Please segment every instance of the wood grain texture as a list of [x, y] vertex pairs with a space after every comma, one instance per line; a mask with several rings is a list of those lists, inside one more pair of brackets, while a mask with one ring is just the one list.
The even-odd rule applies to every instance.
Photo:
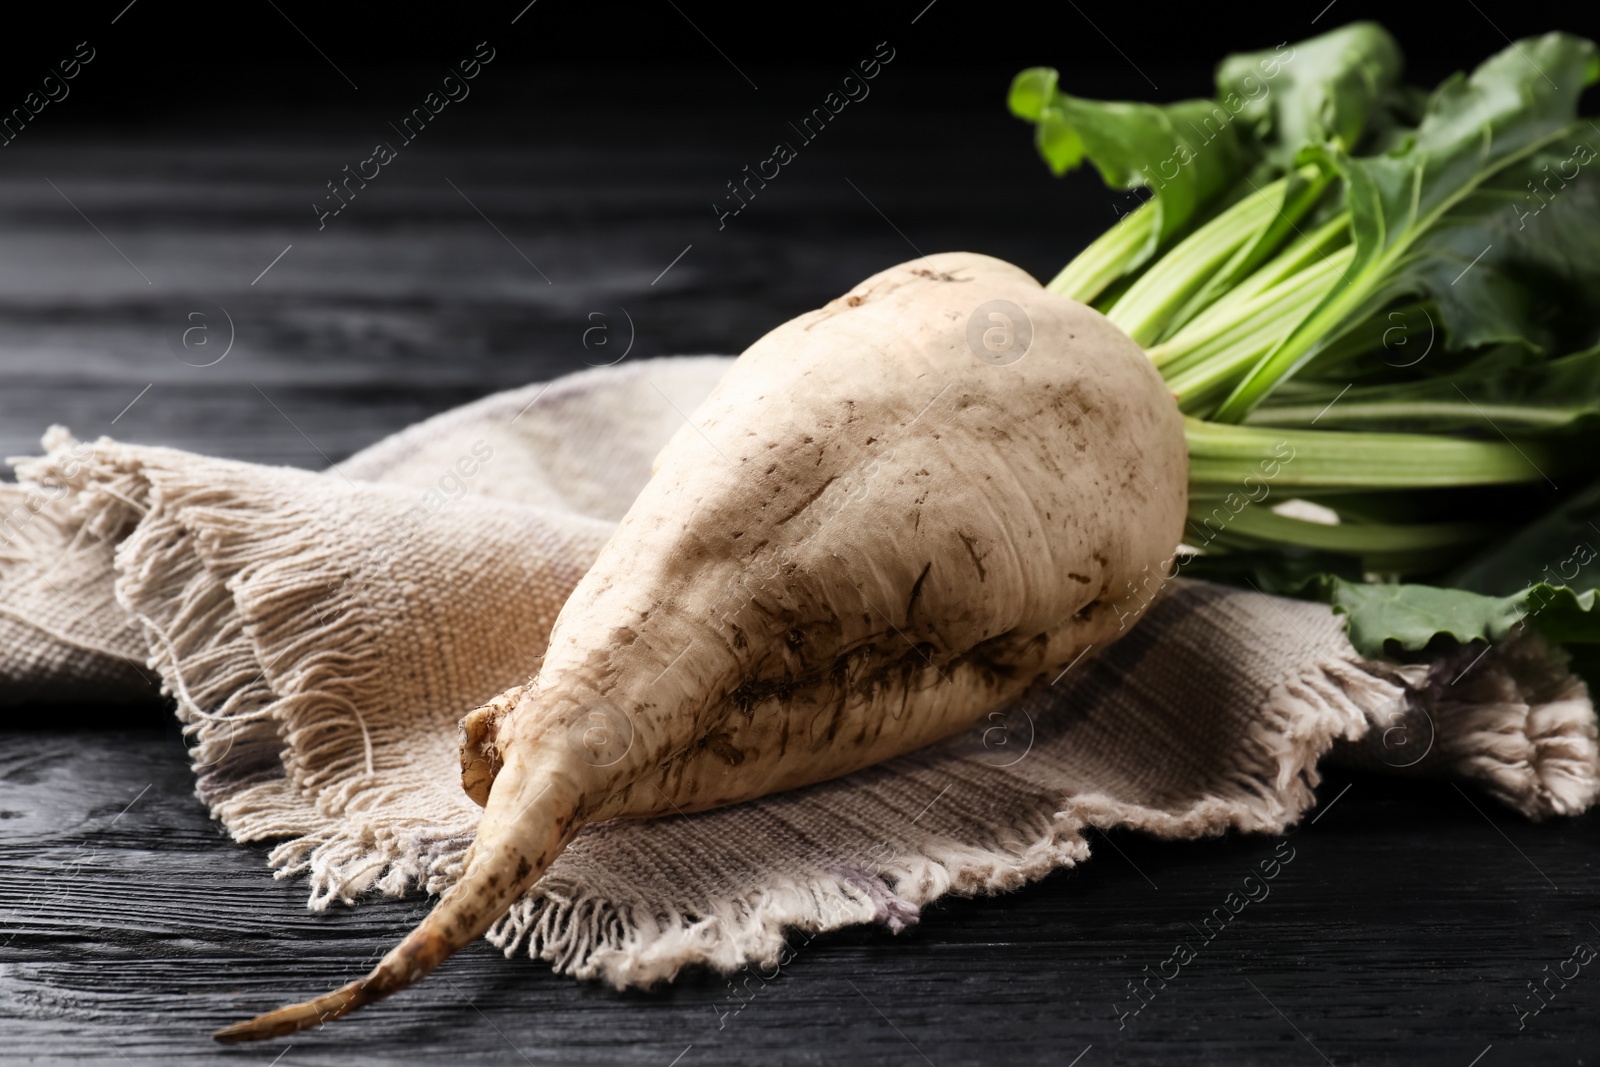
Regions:
[[[1265, 837], [1171, 844], [1120, 834], [1085, 866], [1005, 897], [945, 903], [900, 937], [867, 928], [795, 942], [795, 958], [776, 975], [748, 972], [735, 983], [700, 972], [653, 993], [622, 993], [552, 975], [546, 966], [475, 945], [422, 986], [323, 1030], [265, 1048], [215, 1049], [209, 1029], [290, 996], [339, 984], [362, 972], [425, 907], [425, 901], [374, 902], [316, 917], [305, 911], [303, 886], [268, 878], [261, 849], [229, 843], [195, 798], [176, 729], [153, 725], [124, 730], [10, 732], [0, 736], [0, 999], [6, 1061], [266, 1062], [292, 1043], [283, 1063], [434, 1063], [667, 1064], [689, 1048], [679, 1064], [825, 1063], [1062, 1064], [1093, 1044], [1081, 1063], [1313, 1064], [1318, 1062], [1465, 1065], [1492, 1044], [1483, 1062], [1574, 1063], [1595, 1052], [1600, 976], [1587, 967], [1520, 1033], [1512, 1001], [1533, 1002], [1524, 985], [1568, 957], [1579, 940], [1600, 946], [1592, 894], [1600, 818], [1531, 825], [1445, 787], [1336, 775], [1320, 791], [1338, 804], [1288, 837], [1295, 854], [1262, 901], [1248, 905], [1207, 945], [1191, 930], [1275, 848]], [[1125, 983], [1158, 966], [1179, 940], [1198, 946], [1197, 958], [1121, 1027], [1113, 1004], [1134, 1005]]]
[[[103, 709], [37, 709], [0, 725], [0, 1062], [278, 1063], [285, 1064], [938, 1064], [1420, 1064], [1593, 1063], [1600, 1054], [1600, 962], [1589, 966], [1519, 1033], [1514, 1004], [1582, 940], [1599, 947], [1600, 816], [1532, 825], [1448, 786], [1333, 775], [1318, 791], [1329, 808], [1291, 836], [1295, 861], [1135, 1017], [1127, 984], [1156, 968], [1274, 847], [1263, 837], [1172, 844], [1126, 835], [1096, 841], [1093, 862], [1006, 897], [943, 903], [902, 936], [865, 928], [814, 939], [776, 977], [691, 975], [659, 992], [620, 994], [476, 944], [417, 989], [287, 1044], [219, 1049], [207, 1037], [217, 1025], [357, 976], [423, 912], [426, 901], [375, 902], [317, 917], [306, 912], [304, 885], [270, 878], [263, 847], [230, 843], [197, 802], [177, 728], [162, 718]], [[47, 424], [256, 460], [319, 467], [419, 418], [488, 392], [615, 357], [580, 343], [591, 313], [627, 308], [638, 329], [632, 356], [740, 349], [776, 322], [824, 301], [875, 270], [923, 251], [971, 247], [1046, 273], [1112, 218], [1102, 199], [1075, 207], [1030, 158], [1025, 136], [989, 114], [923, 116], [890, 98], [880, 112], [862, 108], [860, 134], [808, 155], [722, 232], [707, 207], [745, 158], [729, 152], [550, 146], [522, 151], [427, 143], [320, 234], [307, 205], [349, 155], [349, 140], [281, 130], [264, 139], [38, 140], [7, 156], [0, 189], [0, 446], [27, 453]], [[190, 367], [172, 353], [171, 334], [218, 304], [234, 316], [236, 348], [215, 367]], [[901, 123], [942, 127], [951, 149], [936, 172], [888, 137]], [[755, 115], [741, 142], [760, 143], [776, 116]], [[49, 178], [104, 232], [105, 240], [44, 179]], [[250, 281], [289, 243], [295, 247], [253, 286]]]

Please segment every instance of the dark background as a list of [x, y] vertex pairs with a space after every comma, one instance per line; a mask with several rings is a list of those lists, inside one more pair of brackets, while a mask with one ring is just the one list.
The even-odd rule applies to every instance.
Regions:
[[[958, 247], [1007, 257], [1044, 279], [1114, 220], [1119, 198], [1090, 173], [1051, 178], [1003, 102], [1010, 76], [1025, 65], [1057, 65], [1067, 92], [1162, 101], [1206, 93], [1215, 60], [1368, 17], [1387, 23], [1422, 85], [1477, 62], [1513, 38], [1554, 28], [1600, 35], [1595, 9], [1488, 0], [1185, 5], [937, 3], [758, 5], [533, 3], [363, 6], [258, 0], [227, 6], [121, 1], [9, 13], [0, 40], [0, 112], [13, 107], [84, 40], [97, 56], [0, 156], [0, 449], [25, 454], [48, 424], [266, 462], [322, 467], [414, 420], [489, 392], [619, 357], [701, 352], [731, 352], [888, 264]], [[0, 1060], [474, 1063], [1018, 1063], [1413, 1064], [1594, 1063], [1600, 1056], [1600, 973], [1590, 967], [1520, 1031], [1514, 1005], [1581, 940], [1600, 947], [1595, 816], [1534, 826], [1452, 786], [1335, 775], [1318, 790], [1327, 816], [1296, 831], [1297, 862], [1162, 999], [1121, 1030], [1111, 1005], [1273, 846], [1263, 837], [1175, 845], [1121, 834], [1084, 867], [999, 899], [942, 904], [904, 936], [860, 929], [818, 939], [740, 1014], [722, 1018], [730, 991], [718, 977], [693, 974], [664, 992], [617, 994], [475, 946], [419, 990], [289, 1044], [217, 1050], [205, 1035], [221, 1022], [353, 976], [417, 916], [419, 900], [311, 917], [302, 884], [269, 879], [263, 851], [228, 843], [193, 796], [179, 736], [165, 713], [98, 707], [0, 713]], [[896, 57], [810, 146], [787, 130], [883, 40]], [[389, 129], [483, 40], [497, 56], [409, 146]], [[800, 156], [720, 231], [711, 204], [783, 138]], [[400, 155], [320, 232], [311, 204], [383, 139]], [[181, 340], [198, 320], [212, 348]]]
[[[312, 466], [345, 456], [383, 431], [477, 395], [615, 357], [631, 319], [631, 358], [686, 352], [738, 352], [775, 323], [818, 305], [872, 272], [920, 253], [963, 248], [1006, 257], [1045, 279], [1114, 220], [1117, 202], [1092, 172], [1052, 178], [1032, 151], [1029, 129], [1004, 110], [1009, 77], [1026, 64], [1058, 65], [1067, 90], [1100, 97], [1166, 99], [1206, 93], [1213, 63], [1229, 50], [1270, 47], [1361, 17], [1387, 20], [1423, 84], [1478, 61], [1515, 36], [1596, 21], [1592, 11], [1495, 0], [1452, 0], [1442, 5], [1331, 3], [1191, 5], [937, 3], [698, 7], [679, 3], [336, 6], [253, 1], [224, 7], [122, 1], [35, 9], [0, 35], [0, 109], [10, 109], [83, 40], [97, 56], [0, 156], [0, 455], [31, 450], [49, 420], [94, 435], [116, 418], [119, 435], [238, 455]], [[712, 203], [728, 203], [726, 183], [757, 162], [881, 40], [896, 51], [864, 101], [852, 104], [745, 210], [719, 230]], [[497, 58], [408, 146], [390, 130], [480, 40]], [[369, 156], [378, 139], [394, 141], [402, 155], [319, 232], [313, 202], [332, 203], [325, 184]], [[232, 320], [235, 349], [216, 367], [188, 367], [171, 350], [194, 322], [222, 341], [222, 308]], [[291, 243], [295, 246], [254, 287], [249, 283]]]
[[[430, 78], [483, 39], [500, 50], [493, 69], [520, 75], [515, 88], [506, 77], [471, 111], [498, 109], [524, 117], [516, 127], [486, 118], [452, 117], [450, 136], [482, 136], [504, 146], [533, 146], [552, 134], [580, 145], [681, 144], [739, 153], [744, 141], [727, 122], [766, 114], [779, 119], [813, 104], [823, 81], [851, 65], [883, 39], [904, 50], [887, 96], [932, 118], [951, 108], [992, 111], [1013, 73], [1027, 65], [1061, 68], [1065, 90], [1087, 96], [1169, 100], [1208, 93], [1213, 64], [1226, 53], [1268, 48], [1359, 20], [1379, 20], [1405, 50], [1410, 81], [1428, 86], [1521, 38], [1555, 29], [1592, 33], [1597, 16], [1590, 6], [1474, 0], [1428, 4], [1245, 0], [1224, 5], [1053, 2], [985, 5], [959, 0], [766, 6], [660, 2], [587, 4], [575, 0], [466, 4], [333, 5], [260, 0], [221, 11], [197, 5], [115, 2], [36, 9], [0, 43], [0, 101], [21, 96], [60, 53], [83, 38], [106, 49], [93, 65], [100, 86], [51, 123], [81, 129], [176, 128], [250, 136], [275, 127], [271, 119], [241, 118], [245, 109], [274, 111], [285, 124], [338, 128], [330, 112], [381, 117], [409, 106]], [[855, 140], [903, 140], [879, 117]], [[589, 107], [618, 108], [606, 123], [594, 123]], [[1018, 159], [995, 143], [996, 162]]]
[[[533, 5], [286, 5], [259, 0], [218, 8], [123, 0], [103, 6], [49, 5], [0, 38], [0, 110], [15, 106], [80, 41], [94, 46], [95, 59], [0, 155], [0, 383], [0, 444], [8, 455], [30, 450], [48, 420], [94, 435], [116, 417], [119, 435], [239, 455], [320, 467], [395, 427], [482, 393], [617, 357], [623, 322], [634, 325], [631, 357], [740, 350], [776, 323], [818, 305], [889, 263], [955, 247], [998, 254], [1047, 279], [1129, 202], [1086, 172], [1052, 179], [1002, 102], [1012, 74], [1029, 64], [1055, 64], [1067, 90], [1103, 98], [1168, 99], [1206, 92], [1214, 62], [1228, 51], [1268, 47], [1361, 17], [1389, 21], [1422, 84], [1475, 63], [1516, 36], [1596, 20], [1590, 11], [1490, 0], [1424, 5], [1296, 3], [1022, 5], [813, 3], [769, 8], [541, 0]], [[880, 41], [897, 57], [749, 207], [719, 230], [713, 207], [745, 165], [754, 165]], [[313, 202], [331, 203], [325, 184], [359, 163], [454, 65], [487, 40], [497, 59], [321, 231]], [[170, 352], [192, 322], [221, 326], [220, 308], [233, 320], [236, 346], [221, 366], [189, 367]], [[294, 247], [253, 287], [249, 283], [292, 242]], [[650, 282], [693, 242], [666, 278]]]

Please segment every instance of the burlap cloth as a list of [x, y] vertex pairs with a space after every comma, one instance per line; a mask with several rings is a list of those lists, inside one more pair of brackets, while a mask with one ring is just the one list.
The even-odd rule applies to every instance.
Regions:
[[[159, 686], [177, 700], [202, 800], [238, 842], [281, 839], [269, 858], [279, 877], [307, 875], [313, 911], [373, 893], [440, 892], [453, 881], [480, 814], [459, 787], [457, 722], [464, 713], [534, 673], [556, 612], [648, 476], [652, 457], [728, 366], [726, 358], [707, 357], [630, 363], [492, 396], [405, 430], [323, 473], [258, 466], [103, 439], [91, 445], [52, 429], [44, 457], [14, 461], [21, 484], [0, 488], [0, 701], [126, 700]], [[1366, 764], [1468, 780], [1531, 818], [1583, 811], [1599, 790], [1594, 708], [1561, 656], [1532, 637], [1406, 667], [1360, 661], [1327, 607], [1199, 583], [1174, 581], [1122, 640], [954, 740], [834, 782], [707, 814], [589, 827], [489, 937], [509, 953], [521, 947], [565, 972], [625, 986], [651, 984], [697, 962], [725, 970], [777, 960], [787, 935], [874, 921], [899, 930], [938, 896], [1007, 890], [1088, 857], [1085, 827], [1127, 827], [1169, 838], [1283, 830], [1311, 805], [1319, 760], [1334, 750]]]

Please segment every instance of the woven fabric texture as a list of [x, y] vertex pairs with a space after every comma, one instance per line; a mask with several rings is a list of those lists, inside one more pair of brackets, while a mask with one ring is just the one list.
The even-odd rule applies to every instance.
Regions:
[[[323, 473], [267, 467], [50, 431], [41, 456], [14, 461], [20, 482], [0, 488], [0, 704], [172, 697], [189, 738], [199, 797], [237, 841], [278, 841], [270, 859], [279, 877], [306, 876], [313, 910], [374, 893], [443, 892], [457, 876], [481, 812], [460, 789], [457, 724], [464, 714], [536, 672], [555, 615], [647, 478], [652, 457], [727, 368], [725, 357], [689, 357], [604, 368], [486, 398], [403, 431]], [[1126, 827], [1171, 838], [1285, 829], [1309, 808], [1323, 757], [1474, 783], [1532, 819], [1584, 811], [1600, 789], [1594, 710], [1582, 683], [1535, 637], [1404, 667], [1360, 660], [1327, 607], [1201, 583], [1175, 580], [1122, 640], [959, 737], [845, 778], [709, 813], [588, 827], [488, 936], [508, 952], [527, 951], [565, 972], [626, 987], [652, 984], [696, 963], [727, 970], [779, 961], [788, 936], [872, 921], [900, 930], [938, 896], [1007, 890], [1088, 858], [1092, 829]]]

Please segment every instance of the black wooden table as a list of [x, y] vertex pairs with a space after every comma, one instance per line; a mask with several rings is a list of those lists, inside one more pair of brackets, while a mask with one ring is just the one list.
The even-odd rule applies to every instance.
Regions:
[[[1092, 862], [1005, 897], [942, 903], [901, 936], [866, 928], [813, 939], [776, 978], [741, 984], [698, 973], [658, 992], [618, 994], [476, 944], [416, 990], [289, 1042], [222, 1049], [208, 1039], [214, 1026], [358, 975], [422, 912], [425, 901], [377, 902], [317, 917], [306, 912], [304, 885], [270, 878], [262, 849], [230, 843], [194, 797], [179, 735], [164, 711], [40, 707], [7, 711], [0, 736], [0, 1061], [312, 1063], [765, 1064], [1430, 1064], [1591, 1063], [1600, 1058], [1600, 963], [1536, 1000], [1531, 990], [1585, 944], [1600, 948], [1600, 815], [1533, 826], [1469, 791], [1332, 772], [1319, 790], [1321, 809], [1289, 837], [1295, 857], [1279, 878], [1167, 986], [1139, 1001], [1131, 991], [1275, 846], [1263, 837], [1172, 844], [1124, 834], [1097, 841]], [[267, 112], [176, 130], [31, 133], [0, 170], [0, 437], [7, 454], [29, 453], [47, 424], [261, 461], [320, 467], [416, 419], [494, 390], [620, 357], [741, 349], [776, 322], [821, 303], [871, 272], [919, 253], [970, 247], [1046, 274], [1114, 218], [1092, 179], [1052, 181], [999, 107], [995, 82], [957, 85], [935, 101], [894, 90], [887, 74], [877, 97], [720, 229], [712, 206], [782, 119], [751, 104], [726, 137], [674, 143], [647, 109], [622, 123], [609, 149], [555, 112], [501, 126], [491, 103], [457, 133], [419, 141], [320, 231], [310, 205], [373, 138], [373, 113], [329, 110], [310, 131]], [[522, 86], [530, 100], [552, 100], [550, 78]]]

